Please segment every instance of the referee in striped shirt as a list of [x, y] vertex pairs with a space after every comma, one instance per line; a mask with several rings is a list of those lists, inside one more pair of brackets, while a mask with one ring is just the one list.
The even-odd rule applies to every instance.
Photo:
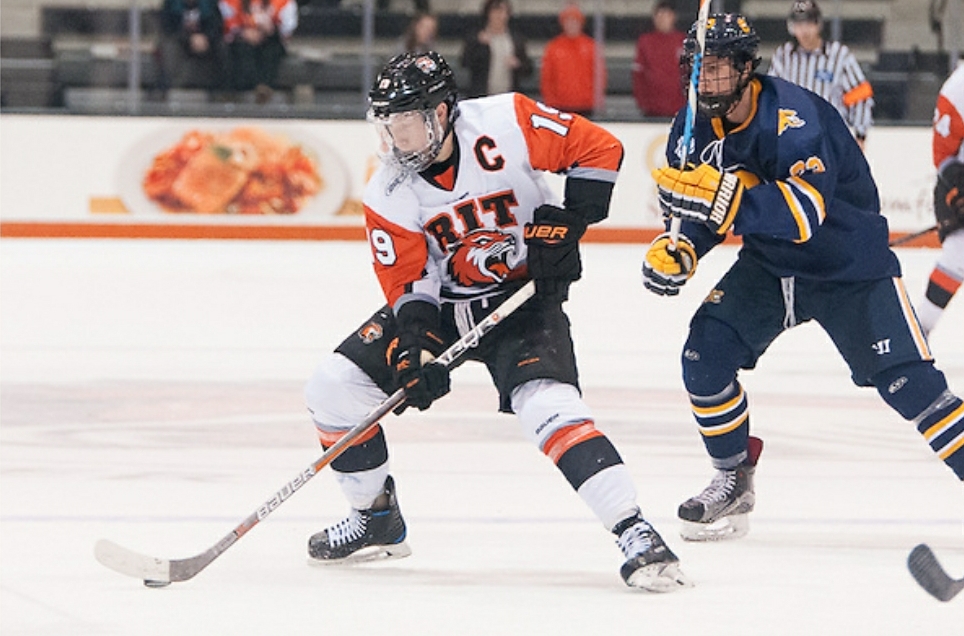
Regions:
[[814, 0], [796, 0], [792, 6], [788, 22], [788, 30], [796, 41], [783, 44], [775, 51], [767, 74], [785, 79], [813, 91], [833, 104], [848, 124], [862, 149], [869, 129], [872, 125], [873, 91], [854, 55], [846, 45], [836, 41], [830, 42], [824, 41], [821, 34], [823, 23], [820, 9]]

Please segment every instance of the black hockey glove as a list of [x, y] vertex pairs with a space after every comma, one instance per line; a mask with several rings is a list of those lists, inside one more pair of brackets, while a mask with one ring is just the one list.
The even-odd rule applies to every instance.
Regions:
[[397, 318], [399, 333], [390, 345], [388, 352], [396, 383], [405, 390], [405, 400], [393, 411], [399, 415], [411, 405], [423, 411], [429, 408], [433, 402], [450, 391], [450, 373], [448, 367], [432, 361], [444, 350], [444, 342], [437, 333], [438, 309], [429, 303], [418, 301], [411, 301], [402, 307]]
[[560, 303], [568, 298], [568, 290], [570, 283], [580, 278], [582, 269], [578, 243], [586, 229], [586, 222], [576, 214], [552, 205], [542, 205], [534, 211], [533, 222], [525, 225], [525, 241], [527, 248], [527, 264], [530, 277], [535, 281], [537, 293], [544, 299]]
[[934, 206], [940, 240], [943, 242], [947, 235], [960, 228], [964, 227], [964, 163], [951, 161], [942, 165], [938, 173], [938, 179], [934, 192]]
[[644, 259], [642, 271], [644, 286], [657, 295], [674, 296], [679, 294], [679, 290], [695, 272], [697, 263], [697, 256], [695, 247], [686, 236], [679, 234], [675, 250], [670, 249], [669, 233], [662, 233], [654, 239]]

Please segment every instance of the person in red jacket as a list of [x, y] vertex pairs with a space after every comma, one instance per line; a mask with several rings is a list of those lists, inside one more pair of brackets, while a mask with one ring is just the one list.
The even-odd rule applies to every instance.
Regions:
[[676, 28], [677, 15], [673, 4], [668, 0], [661, 0], [653, 10], [653, 30], [642, 34], [637, 41], [634, 63], [632, 68], [633, 90], [637, 106], [645, 117], [672, 117], [685, 104], [685, 97], [680, 83], [679, 64], [685, 34]]
[[558, 15], [562, 33], [548, 42], [543, 55], [540, 83], [542, 101], [547, 105], [564, 111], [577, 113], [587, 117], [603, 105], [597, 101], [597, 93], [601, 102], [604, 90], [597, 91], [597, 62], [599, 85], [604, 88], [606, 80], [605, 63], [601, 56], [597, 61], [596, 45], [594, 40], [583, 32], [585, 17], [576, 4], [570, 4]]

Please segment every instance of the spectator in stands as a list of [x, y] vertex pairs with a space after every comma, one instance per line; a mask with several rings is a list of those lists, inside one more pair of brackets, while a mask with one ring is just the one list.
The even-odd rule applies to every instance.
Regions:
[[815, 0], [794, 0], [788, 20], [788, 30], [795, 40], [782, 45], [775, 51], [768, 71], [769, 75], [779, 77], [804, 87], [818, 94], [835, 106], [847, 123], [863, 150], [868, 131], [872, 125], [873, 91], [856, 58], [847, 46], [839, 42], [824, 40], [821, 33], [823, 25], [822, 14]]
[[438, 29], [438, 20], [436, 16], [427, 12], [418, 12], [410, 21], [403, 36], [399, 53], [423, 53], [435, 49]]
[[170, 88], [201, 88], [210, 90], [215, 87], [224, 65], [222, 32], [223, 26], [217, 0], [163, 0], [160, 16], [161, 31], [156, 51], [159, 73], [158, 85], [165, 94]]
[[257, 103], [266, 103], [271, 99], [282, 60], [286, 54], [287, 41], [298, 26], [298, 6], [296, 0], [220, 0], [220, 7], [224, 22], [224, 38], [228, 48], [230, 68], [231, 88], [240, 91], [254, 90]]
[[540, 81], [541, 99], [547, 105], [565, 111], [577, 113], [587, 117], [603, 105], [596, 103], [597, 89], [597, 61], [599, 83], [603, 89], [597, 94], [603, 96], [606, 79], [605, 62], [601, 56], [597, 59], [597, 48], [594, 40], [584, 33], [585, 17], [576, 4], [569, 4], [558, 16], [562, 33], [548, 42], [543, 55]]
[[653, 29], [638, 37], [632, 70], [633, 92], [638, 108], [645, 117], [673, 117], [686, 101], [680, 79], [679, 61], [683, 51], [684, 33], [676, 27], [677, 15], [674, 5], [668, 0], [661, 0], [655, 7], [652, 15]]
[[521, 80], [531, 75], [533, 68], [532, 63], [527, 53], [525, 40], [521, 35], [509, 29], [511, 7], [508, 0], [485, 0], [482, 9], [483, 26], [480, 30], [472, 32], [463, 45], [462, 66], [468, 70], [470, 77], [465, 96], [470, 98], [513, 91], [521, 92], [520, 86]]

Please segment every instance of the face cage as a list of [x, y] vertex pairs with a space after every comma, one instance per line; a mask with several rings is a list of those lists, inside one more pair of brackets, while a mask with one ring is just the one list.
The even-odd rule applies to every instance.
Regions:
[[[378, 153], [382, 161], [394, 165], [403, 171], [412, 172], [421, 172], [431, 165], [438, 155], [444, 141], [443, 131], [435, 109], [415, 111], [407, 111], [385, 115], [376, 115], [370, 108], [365, 118], [375, 125], [380, 141]], [[401, 117], [409, 117], [415, 112], [420, 116], [425, 129], [426, 144], [423, 148], [409, 151], [402, 151], [395, 146], [395, 139], [391, 132], [392, 125], [397, 125]]]
[[[741, 98], [751, 79], [752, 73], [747, 71], [745, 62], [741, 68], [735, 58], [729, 57], [733, 69], [740, 76], [734, 89], [730, 93], [709, 96], [697, 91], [697, 109], [699, 113], [709, 118], [724, 117]], [[691, 78], [693, 60], [691, 56], [686, 56], [680, 65], [681, 69], [681, 74], [684, 84], [687, 89]]]

